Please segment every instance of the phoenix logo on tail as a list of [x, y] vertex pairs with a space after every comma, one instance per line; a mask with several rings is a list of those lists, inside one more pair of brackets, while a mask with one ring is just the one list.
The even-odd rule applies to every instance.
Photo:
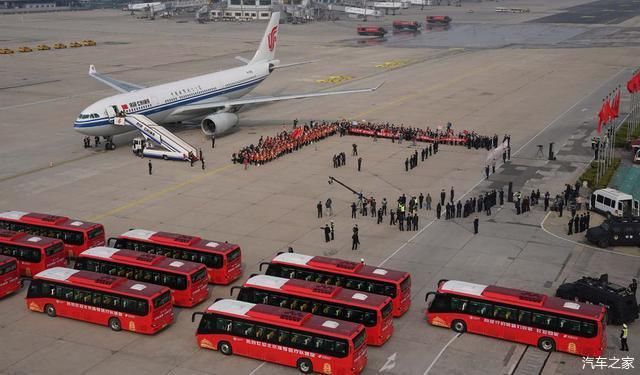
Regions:
[[278, 26], [274, 26], [270, 33], [269, 32], [268, 41], [268, 46], [270, 51], [272, 51], [274, 50], [277, 39], [277, 36]]

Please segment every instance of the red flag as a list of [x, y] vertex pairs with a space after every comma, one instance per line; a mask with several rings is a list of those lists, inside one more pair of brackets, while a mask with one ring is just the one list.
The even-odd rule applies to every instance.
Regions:
[[292, 139], [293, 138], [297, 138], [301, 136], [303, 132], [303, 129], [301, 128], [295, 128], [291, 134]]
[[627, 89], [629, 93], [635, 93], [636, 89], [634, 86], [636, 86], [636, 79], [638, 75], [636, 73], [627, 83]]
[[597, 133], [599, 134], [601, 133], [601, 129], [603, 124], [606, 123], [606, 112], [605, 108], [606, 106], [604, 100], [602, 105], [601, 108], [601, 109], [598, 113], [598, 118]]
[[608, 96], [605, 100], [604, 105], [604, 116], [605, 114], [604, 120], [604, 124], [608, 123], [611, 120], [612, 116], [612, 111], [611, 104]]
[[620, 90], [618, 90], [618, 91], [615, 97], [614, 96], [613, 107], [613, 114], [614, 118], [618, 118], [619, 114], [620, 98]]

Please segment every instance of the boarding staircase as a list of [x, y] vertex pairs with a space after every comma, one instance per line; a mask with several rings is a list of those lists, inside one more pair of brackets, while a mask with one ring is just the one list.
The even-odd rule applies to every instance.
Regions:
[[127, 114], [123, 117], [117, 117], [113, 120], [115, 124], [132, 126], [138, 129], [146, 139], [164, 148], [169, 152], [178, 155], [192, 155], [196, 160], [199, 154], [197, 149], [184, 140], [163, 127], [157, 124], [147, 117], [140, 114]]

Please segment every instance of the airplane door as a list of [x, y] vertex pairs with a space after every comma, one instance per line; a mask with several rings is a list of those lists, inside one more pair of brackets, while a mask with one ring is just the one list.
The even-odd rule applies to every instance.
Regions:
[[633, 203], [633, 216], [640, 216], [640, 201], [636, 200], [634, 200]]
[[115, 118], [117, 113], [117, 106], [107, 106], [106, 109], [106, 113], [109, 118]]

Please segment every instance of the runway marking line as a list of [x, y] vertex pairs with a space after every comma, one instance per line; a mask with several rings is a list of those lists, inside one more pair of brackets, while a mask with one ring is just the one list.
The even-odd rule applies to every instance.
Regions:
[[104, 213], [89, 218], [89, 221], [98, 221], [104, 218], [149, 201], [160, 197], [166, 194], [192, 184], [212, 175], [216, 174], [230, 168], [234, 164], [229, 164], [224, 166], [194, 177], [180, 183], [166, 187], [158, 191], [150, 193], [138, 199], [129, 202]]
[[422, 375], [427, 375], [448, 347], [448, 346], [460, 336], [461, 336], [461, 333], [456, 333], [446, 344], [440, 351], [436, 356], [429, 366]]

